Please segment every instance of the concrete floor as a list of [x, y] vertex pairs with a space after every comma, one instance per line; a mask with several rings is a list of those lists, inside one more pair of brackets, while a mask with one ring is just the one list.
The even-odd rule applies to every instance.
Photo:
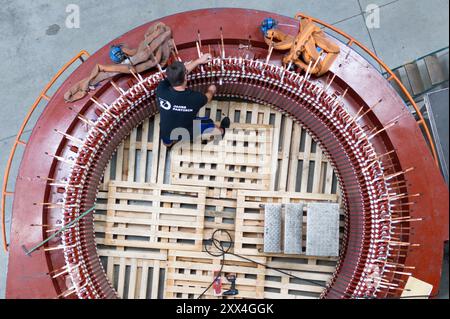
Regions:
[[[353, 36], [371, 49], [392, 68], [449, 45], [449, 0], [289, 0], [285, 1], [235, 0], [200, 0], [192, 1], [170, 0], [161, 1], [135, 0], [131, 1], [111, 0], [106, 7], [104, 2], [89, 0], [61, 0], [57, 1], [45, 0], [0, 0], [0, 56], [2, 75], [0, 82], [2, 120], [0, 120], [0, 180], [3, 180], [3, 172], [14, 137], [27, 111], [43, 87], [62, 65], [82, 49], [92, 53], [111, 40], [135, 27], [159, 17], [194, 9], [214, 7], [235, 7], [259, 9], [292, 16], [298, 11], [317, 17], [342, 29]], [[80, 29], [69, 29], [64, 25], [67, 16], [66, 7], [70, 4], [77, 4], [80, 9]], [[369, 13], [365, 10], [370, 3], [380, 6], [380, 28], [366, 28], [365, 19]], [[7, 257], [1, 250], [0, 255], [0, 298], [4, 298], [5, 283], [7, 270]], [[448, 298], [448, 253], [446, 263], [447, 273], [444, 297]], [[10, 189], [14, 188], [14, 179], [10, 184]], [[18, 163], [14, 163], [13, 170], [17, 168]], [[10, 216], [6, 218], [9, 225]]]

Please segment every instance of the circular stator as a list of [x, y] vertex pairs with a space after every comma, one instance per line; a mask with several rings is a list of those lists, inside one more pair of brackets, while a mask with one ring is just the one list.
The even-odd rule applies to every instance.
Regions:
[[[440, 197], [447, 191], [431, 153], [418, 125], [388, 81], [368, 62], [347, 44], [336, 41], [342, 51], [328, 73], [319, 78], [298, 70], [288, 70], [281, 65], [282, 54], [274, 52], [271, 56], [257, 26], [269, 13], [242, 9], [209, 9], [178, 14], [159, 20], [171, 27], [180, 57], [185, 62], [197, 58], [197, 36], [200, 31], [204, 50], [210, 50], [214, 60], [189, 74], [188, 84], [193, 90], [205, 91], [210, 84], [218, 85], [217, 100], [204, 109], [205, 114], [217, 120], [227, 114], [234, 123], [225, 139], [200, 152], [176, 147], [169, 151], [159, 142], [159, 117], [154, 90], [165, 75], [163, 70], [114, 78], [77, 102], [64, 104], [63, 95], [68, 88], [85, 76], [93, 66], [108, 58], [108, 44], [73, 72], [52, 98], [33, 131], [19, 171], [14, 201], [7, 297], [114, 298], [197, 298], [213, 279], [221, 260], [205, 253], [204, 244], [216, 229], [227, 229], [233, 236], [233, 252], [269, 265], [268, 269], [233, 256], [228, 257], [224, 267], [236, 274], [242, 298], [393, 298], [401, 295], [410, 277], [420, 277], [438, 289], [443, 249], [436, 250], [448, 235], [448, 202]], [[332, 202], [341, 204], [339, 256], [334, 258], [264, 254], [261, 250], [264, 220], [260, 204], [287, 203]], [[48, 237], [48, 232], [78, 221], [29, 257], [25, 255], [22, 246], [31, 247]], [[149, 24], [128, 33], [114, 42], [137, 44]], [[314, 286], [273, 272], [270, 267], [288, 270], [300, 278], [320, 283]], [[239, 162], [238, 148], [260, 160], [250, 164]], [[285, 25], [298, 25], [298, 20], [270, 14]], [[234, 23], [235, 16], [247, 16], [246, 20], [237, 28]], [[96, 212], [76, 219], [96, 205]]]

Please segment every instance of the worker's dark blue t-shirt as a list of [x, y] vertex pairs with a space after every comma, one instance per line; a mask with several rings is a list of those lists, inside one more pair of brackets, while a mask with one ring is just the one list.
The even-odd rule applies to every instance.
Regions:
[[[208, 100], [206, 96], [202, 93], [193, 91], [188, 89], [184, 91], [176, 91], [171, 85], [169, 81], [165, 78], [159, 85], [156, 91], [157, 100], [160, 112], [160, 131], [161, 139], [166, 143], [171, 141], [170, 135], [174, 129], [183, 128], [189, 132], [191, 140], [193, 137], [193, 123], [196, 116], [200, 109], [207, 104]], [[175, 140], [179, 140], [182, 139], [177, 136]]]

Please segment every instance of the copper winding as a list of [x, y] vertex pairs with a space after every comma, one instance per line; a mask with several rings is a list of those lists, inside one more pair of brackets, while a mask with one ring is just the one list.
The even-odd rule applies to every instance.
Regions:
[[[209, 64], [189, 74], [189, 85], [195, 90], [203, 90], [212, 83], [219, 84], [218, 97], [242, 99], [268, 105], [280, 110], [301, 124], [318, 142], [336, 170], [343, 197], [346, 214], [344, 238], [345, 244], [332, 281], [322, 294], [322, 298], [381, 297], [402, 286], [393, 282], [406, 274], [401, 256], [408, 252], [403, 249], [408, 246], [408, 232], [399, 232], [403, 228], [393, 228], [393, 224], [399, 222], [391, 204], [394, 200], [406, 212], [400, 216], [408, 223], [408, 206], [402, 204], [409, 196], [397, 186], [389, 184], [388, 178], [403, 178], [404, 172], [386, 174], [384, 159], [396, 155], [389, 152], [378, 153], [364, 130], [343, 106], [343, 100], [337, 98], [336, 92], [327, 92], [328, 84], [322, 85], [308, 80], [309, 74], [300, 75], [284, 68], [240, 57], [236, 58], [216, 58]], [[129, 131], [146, 117], [155, 115], [157, 111], [154, 101], [156, 87], [163, 76], [162, 72], [158, 72], [140, 80], [127, 90], [119, 87], [117, 91], [123, 93], [112, 104], [102, 106], [100, 115], [92, 124], [76, 155], [67, 184], [80, 186], [64, 193], [64, 222], [68, 223], [79, 215], [95, 201], [95, 190], [100, 180], [108, 159], [114, 150]], [[78, 298], [101, 298], [118, 297], [108, 281], [98, 259], [93, 233], [92, 216], [64, 232], [61, 239], [68, 271], [60, 276], [69, 275]], [[76, 268], [69, 265], [81, 265]]]

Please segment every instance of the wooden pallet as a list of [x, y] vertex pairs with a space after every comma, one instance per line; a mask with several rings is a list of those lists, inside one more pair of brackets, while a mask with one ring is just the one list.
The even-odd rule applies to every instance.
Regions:
[[[232, 297], [222, 297], [220, 298], [241, 299], [317, 299], [330, 279], [335, 268], [328, 266], [319, 266], [294, 262], [288, 259], [279, 259], [275, 260], [271, 257], [254, 257], [250, 258], [259, 263], [278, 268], [296, 277], [292, 277], [261, 265], [227, 254], [222, 274], [223, 291], [227, 290], [230, 286], [224, 276], [231, 273], [237, 276], [236, 287], [239, 291], [239, 295]], [[165, 287], [165, 297], [172, 299], [198, 298], [210, 284], [214, 277], [214, 271], [221, 270], [222, 258], [215, 258], [203, 252], [169, 251]], [[210, 299], [214, 298], [213, 289], [209, 289], [202, 298]]]
[[201, 250], [202, 246], [206, 196], [204, 188], [166, 185], [134, 183], [128, 182], [110, 182], [109, 187], [107, 209], [106, 215], [95, 214], [96, 225], [95, 226], [96, 232], [103, 235], [96, 240], [98, 244], [109, 246], [147, 250], [156, 249]]
[[[268, 203], [274, 203], [285, 204], [289, 203], [326, 202], [337, 202], [337, 195], [331, 194], [296, 193], [282, 192], [264, 192], [240, 190], [238, 193], [236, 217], [235, 242], [235, 253], [239, 254], [255, 256], [286, 256], [283, 254], [272, 254], [268, 255], [263, 253], [264, 233], [264, 209], [259, 206]], [[302, 255], [292, 255], [292, 257], [309, 259], [309, 257]], [[306, 217], [304, 217], [304, 227], [306, 227]], [[304, 228], [303, 234], [307, 234]], [[330, 258], [326, 258], [328, 261]]]
[[110, 180], [146, 183], [163, 183], [164, 177], [167, 151], [166, 147], [161, 143], [159, 135], [159, 125], [154, 125], [159, 122], [159, 114], [153, 119], [147, 119], [140, 125], [133, 130], [129, 136], [118, 148], [106, 169], [100, 190], [108, 192], [108, 184]]
[[272, 143], [272, 155], [270, 185], [269, 190], [276, 190], [294, 192], [335, 194], [337, 190], [337, 180], [332, 167], [329, 161], [311, 137], [300, 125], [269, 106], [260, 105], [255, 103], [229, 102], [220, 102], [214, 101], [202, 110], [202, 116], [210, 116], [218, 122], [222, 116], [229, 116], [233, 123], [260, 125], [269, 125], [273, 128]]
[[[194, 298], [198, 298], [203, 291], [208, 287], [214, 278], [214, 271], [220, 270], [222, 258], [215, 258], [204, 252], [173, 251], [171, 250], [168, 257], [165, 290], [165, 297], [170, 299], [183, 298], [181, 299]], [[230, 299], [240, 298], [264, 298], [264, 287], [265, 267], [249, 262], [236, 257], [228, 255], [223, 268], [223, 280], [225, 291], [229, 286], [226, 285], [227, 281], [224, 277], [226, 273], [234, 273], [237, 277], [236, 286], [239, 291], [239, 295]], [[204, 298], [218, 298], [213, 296], [213, 290], [209, 289], [205, 294]], [[265, 263], [265, 258], [256, 258], [255, 260], [261, 263]]]
[[275, 185], [278, 173], [278, 157], [280, 145], [281, 122], [283, 118], [282, 114], [267, 106], [260, 105], [255, 103], [246, 103], [230, 102], [227, 115], [228, 115], [233, 123], [242, 123], [262, 125], [269, 125], [273, 127], [272, 144], [272, 155], [271, 162], [269, 165], [271, 174], [269, 186], [267, 190], [274, 190], [276, 186]]
[[117, 292], [120, 298], [127, 299], [160, 299], [163, 297], [165, 274], [167, 255], [167, 251], [157, 252], [124, 251], [108, 249], [98, 249], [99, 255], [108, 278]]
[[281, 273], [267, 267], [264, 288], [265, 286], [264, 299], [317, 299], [323, 291], [327, 284], [332, 279], [335, 268], [335, 261], [324, 261], [312, 259], [303, 260], [287, 258], [266, 257], [266, 264], [270, 267], [280, 269], [298, 278], [294, 278]]
[[267, 190], [269, 186], [271, 174], [270, 175], [272, 129], [270, 125], [232, 124], [224, 139], [217, 143], [209, 143], [205, 145], [191, 145], [187, 143], [174, 148], [172, 155], [171, 178], [171, 183], [178, 185], [192, 185], [226, 189], [250, 189]]

